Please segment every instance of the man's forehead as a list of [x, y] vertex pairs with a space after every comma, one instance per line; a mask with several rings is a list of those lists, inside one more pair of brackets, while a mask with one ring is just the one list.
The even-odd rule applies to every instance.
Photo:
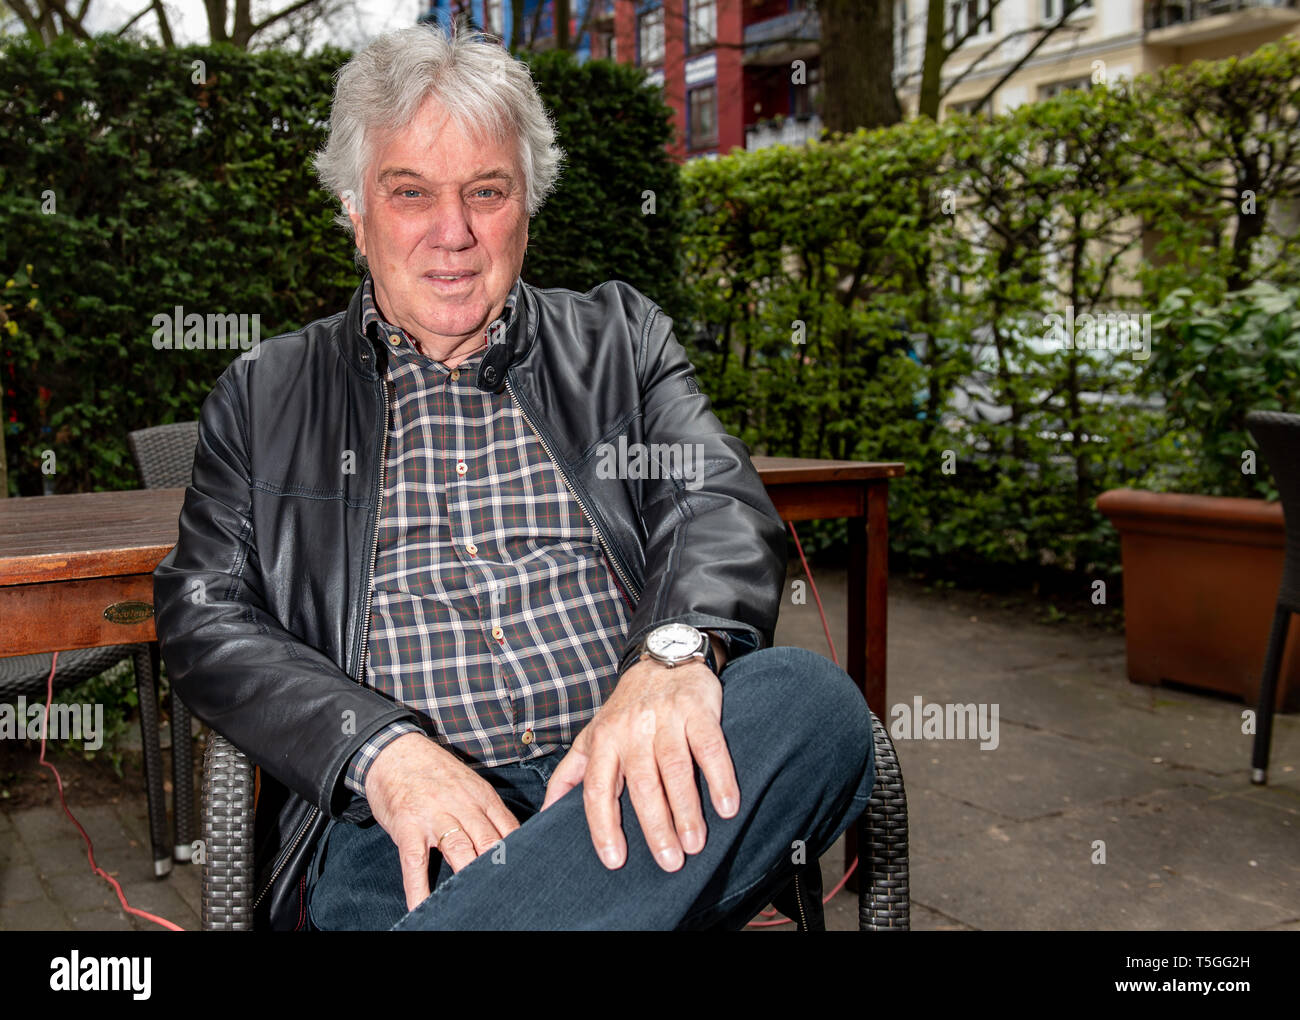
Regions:
[[[505, 179], [513, 181], [516, 173], [508, 166], [501, 164], [483, 164], [469, 170], [464, 177], [469, 180]], [[380, 168], [377, 178], [381, 184], [391, 180], [404, 177], [421, 180], [428, 180], [428, 175], [419, 169], [401, 165], [387, 165]]]

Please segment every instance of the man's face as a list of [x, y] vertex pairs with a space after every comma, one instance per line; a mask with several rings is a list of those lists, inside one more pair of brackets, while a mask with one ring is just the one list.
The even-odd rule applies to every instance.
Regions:
[[430, 357], [457, 361], [482, 346], [485, 327], [501, 313], [510, 290], [521, 269], [529, 235], [523, 178], [515, 142], [474, 141], [429, 98], [408, 126], [373, 138], [375, 157], [365, 176], [364, 217], [351, 212], [357, 246], [368, 261], [380, 310], [388, 321], [404, 329]]

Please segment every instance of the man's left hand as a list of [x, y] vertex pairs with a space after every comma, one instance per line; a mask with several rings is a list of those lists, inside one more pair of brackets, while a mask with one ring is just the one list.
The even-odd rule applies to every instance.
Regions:
[[575, 740], [549, 781], [542, 811], [581, 782], [589, 829], [596, 851], [607, 868], [616, 869], [626, 863], [627, 847], [621, 824], [619, 801], [625, 782], [648, 847], [663, 870], [673, 872], [684, 866], [684, 853], [696, 854], [704, 847], [707, 833], [694, 773], [697, 761], [707, 783], [713, 806], [724, 819], [734, 816], [739, 808], [739, 787], [721, 726], [722, 682], [700, 661], [671, 668], [653, 660], [641, 660], [626, 671], [610, 696]]

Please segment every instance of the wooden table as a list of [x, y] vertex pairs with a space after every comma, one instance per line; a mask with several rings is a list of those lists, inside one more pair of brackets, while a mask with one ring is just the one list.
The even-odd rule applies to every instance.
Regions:
[[[152, 570], [176, 542], [184, 488], [0, 499], [0, 656], [151, 641], [155, 638], [152, 611]], [[849, 532], [848, 639], [844, 667], [862, 689], [871, 709], [885, 720], [888, 556], [887, 496], [889, 479], [903, 476], [903, 464], [756, 457], [753, 461], [779, 513], [787, 522], [847, 517]]]
[[[0, 656], [153, 641], [152, 571], [176, 542], [184, 488], [0, 499]], [[753, 461], [780, 515], [787, 521], [848, 518], [848, 638], [844, 668], [860, 687], [873, 713], [886, 722], [886, 665], [888, 554], [887, 496], [889, 479], [903, 476], [904, 464], [757, 457]], [[847, 859], [856, 853], [853, 827], [849, 827]]]

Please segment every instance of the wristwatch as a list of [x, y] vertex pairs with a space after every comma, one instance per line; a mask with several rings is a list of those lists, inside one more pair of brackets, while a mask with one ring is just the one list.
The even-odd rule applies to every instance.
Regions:
[[703, 661], [716, 676], [718, 672], [718, 664], [708, 634], [684, 623], [672, 623], [659, 626], [648, 633], [642, 645], [641, 659], [651, 659], [672, 668], [692, 661]]

